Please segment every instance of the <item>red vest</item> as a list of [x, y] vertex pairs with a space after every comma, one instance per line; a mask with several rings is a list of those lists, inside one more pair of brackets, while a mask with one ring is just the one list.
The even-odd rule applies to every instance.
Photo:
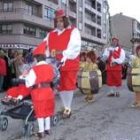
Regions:
[[[54, 70], [52, 66], [47, 64], [40, 64], [42, 65], [37, 65], [33, 67], [34, 73], [35, 71], [36, 78], [35, 85], [39, 85], [37, 84], [45, 82], [51, 83], [53, 81], [54, 75]], [[46, 100], [54, 98], [54, 95], [51, 87], [47, 87], [45, 88], [37, 88], [33, 89], [31, 95], [32, 95], [32, 99], [35, 100]]]
[[121, 52], [121, 48], [119, 45], [118, 50], [114, 50], [109, 56], [108, 59], [108, 63], [106, 69], [107, 70], [120, 70], [121, 72], [122, 68], [122, 65], [120, 64], [116, 64], [118, 65], [111, 66], [111, 61], [112, 57], [116, 59], [120, 57]]
[[[51, 31], [49, 35], [48, 42], [50, 54], [54, 49], [56, 52], [56, 58], [59, 60], [61, 60], [63, 56], [62, 53], [63, 51], [67, 49], [68, 44], [70, 40], [71, 32], [73, 31], [74, 27], [73, 27], [66, 29], [64, 32], [59, 35], [58, 35], [57, 31], [55, 32], [56, 31]], [[79, 57], [78, 57], [74, 59], [67, 59], [65, 65], [66, 66], [63, 66], [61, 70], [79, 70]], [[62, 52], [58, 54], [57, 52]]]
[[33, 67], [34, 72], [35, 70], [36, 78], [35, 85], [40, 84], [38, 83], [48, 82], [49, 83], [50, 81], [51, 83], [54, 77], [54, 70], [52, 66], [48, 64], [40, 64], [42, 65], [37, 65]]

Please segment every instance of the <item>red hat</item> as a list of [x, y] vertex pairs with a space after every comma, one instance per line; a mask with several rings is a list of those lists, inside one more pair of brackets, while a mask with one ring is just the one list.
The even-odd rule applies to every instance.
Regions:
[[45, 55], [46, 47], [46, 41], [43, 42], [37, 46], [37, 48], [33, 51], [33, 55]]
[[119, 39], [115, 37], [113, 37], [112, 40], [113, 41], [117, 40], [115, 41], [119, 42]]
[[64, 10], [62, 9], [60, 9], [56, 11], [56, 13], [55, 17], [57, 18], [66, 16], [66, 14]]

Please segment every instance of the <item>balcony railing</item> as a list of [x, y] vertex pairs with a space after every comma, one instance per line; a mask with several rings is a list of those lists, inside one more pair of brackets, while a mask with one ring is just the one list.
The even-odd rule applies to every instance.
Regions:
[[21, 14], [25, 14], [33, 16], [32, 15], [34, 16], [41, 17], [41, 14], [39, 12], [32, 10], [30, 10], [22, 8], [14, 8], [12, 9], [0, 9], [0, 14], [5, 13], [10, 13]]

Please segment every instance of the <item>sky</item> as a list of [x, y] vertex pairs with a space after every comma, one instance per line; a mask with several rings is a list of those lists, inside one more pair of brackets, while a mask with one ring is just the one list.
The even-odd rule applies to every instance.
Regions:
[[122, 14], [133, 18], [134, 18], [140, 22], [140, 0], [108, 0], [109, 5], [110, 9], [109, 11], [110, 11], [111, 16], [116, 14], [119, 13], [124, 13]]

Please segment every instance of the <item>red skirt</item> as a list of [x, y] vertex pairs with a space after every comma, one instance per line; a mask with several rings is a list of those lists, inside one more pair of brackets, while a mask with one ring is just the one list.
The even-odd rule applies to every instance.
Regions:
[[122, 84], [122, 72], [118, 70], [119, 71], [107, 71], [107, 85], [110, 86], [121, 86]]
[[46, 101], [33, 101], [33, 104], [36, 118], [44, 118], [49, 117], [54, 115], [54, 111], [55, 105], [54, 99], [50, 99]]
[[38, 89], [33, 89], [31, 95], [33, 103], [33, 105], [35, 113], [36, 118], [44, 118], [49, 117], [54, 115], [55, 102], [54, 98], [54, 94], [51, 88], [36, 88]]
[[60, 91], [65, 91], [63, 90], [69, 91], [67, 90], [72, 90], [76, 89], [77, 74], [77, 71], [61, 71], [60, 74], [61, 75], [60, 78], [60, 85], [58, 89]]

